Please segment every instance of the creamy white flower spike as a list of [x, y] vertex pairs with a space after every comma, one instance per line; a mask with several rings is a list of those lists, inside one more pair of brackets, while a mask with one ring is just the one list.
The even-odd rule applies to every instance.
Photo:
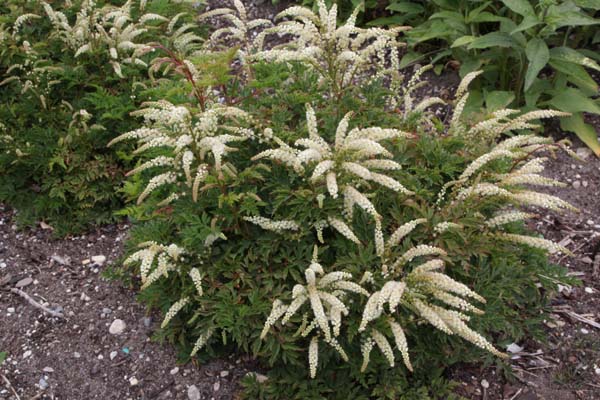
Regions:
[[249, 130], [225, 124], [224, 121], [241, 122], [248, 122], [252, 119], [247, 113], [237, 108], [210, 103], [205, 110], [192, 112], [183, 106], [177, 106], [163, 100], [143, 104], [146, 107], [131, 114], [135, 116], [143, 117], [146, 127], [125, 133], [109, 142], [109, 146], [125, 140], [136, 139], [139, 146], [133, 153], [140, 154], [155, 148], [164, 148], [170, 150], [170, 154], [157, 156], [131, 171], [129, 175], [152, 169], [168, 170], [154, 176], [138, 199], [138, 204], [142, 202], [155, 190], [163, 185], [172, 184], [177, 185], [177, 192], [191, 194], [193, 201], [197, 201], [201, 183], [206, 179], [211, 170], [215, 171], [219, 178], [223, 178], [224, 164], [229, 154], [238, 150], [230, 145], [249, 140]]

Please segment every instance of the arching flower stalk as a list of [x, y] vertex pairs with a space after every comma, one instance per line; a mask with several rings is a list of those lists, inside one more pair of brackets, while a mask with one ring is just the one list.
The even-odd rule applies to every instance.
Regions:
[[[397, 35], [408, 27], [398, 27], [390, 29], [374, 28], [360, 28], [356, 26], [356, 20], [359, 10], [358, 6], [345, 23], [337, 27], [337, 5], [333, 4], [329, 10], [323, 0], [317, 0], [317, 14], [305, 7], [292, 6], [277, 15], [276, 19], [281, 20], [275, 27], [264, 30], [256, 39], [261, 43], [268, 34], [293, 35], [295, 40], [275, 48], [261, 51], [254, 55], [253, 59], [280, 62], [300, 62], [315, 70], [320, 76], [322, 81], [330, 86], [334, 95], [339, 96], [346, 87], [358, 80], [365, 81], [379, 78], [391, 70], [395, 71], [399, 70], [399, 48], [404, 44], [397, 41]], [[375, 64], [375, 77], [367, 78], [367, 72], [371, 72]]]
[[208, 43], [211, 47], [219, 49], [226, 49], [231, 48], [233, 42], [239, 46], [237, 54], [242, 64], [246, 64], [249, 57], [263, 50], [264, 40], [265, 34], [261, 32], [266, 28], [272, 27], [273, 23], [267, 19], [259, 19], [249, 20], [246, 8], [240, 0], [233, 0], [235, 10], [230, 8], [217, 8], [202, 14], [197, 18], [201, 21], [205, 21], [210, 18], [218, 17], [226, 20], [232, 25], [216, 29], [210, 36]]
[[[343, 215], [347, 218], [351, 218], [355, 204], [377, 221], [381, 218], [374, 206], [367, 196], [356, 189], [358, 185], [373, 183], [383, 186], [396, 192], [408, 195], [413, 193], [395, 179], [387, 175], [392, 171], [401, 169], [401, 165], [391, 159], [393, 155], [379, 142], [400, 138], [412, 137], [412, 135], [397, 129], [386, 129], [377, 127], [348, 129], [349, 121], [352, 114], [348, 113], [340, 122], [335, 133], [334, 143], [329, 143], [318, 133], [315, 112], [308, 104], [306, 113], [308, 132], [308, 138], [298, 139], [293, 147], [280, 143], [280, 148], [263, 151], [252, 158], [254, 159], [269, 158], [293, 167], [296, 172], [303, 173], [312, 170], [309, 180], [315, 184], [324, 184], [327, 192], [335, 200], [341, 192], [344, 199]], [[356, 236], [341, 218], [329, 217], [328, 224], [353, 242], [357, 242]]]
[[[109, 146], [124, 140], [137, 139], [138, 147], [134, 153], [139, 154], [155, 148], [165, 148], [170, 150], [170, 154], [157, 156], [134, 169], [130, 174], [137, 173], [151, 169], [159, 169], [163, 172], [154, 175], [138, 199], [138, 205], [155, 190], [163, 185], [175, 185], [179, 189], [172, 191], [171, 201], [182, 195], [191, 194], [193, 200], [197, 201], [200, 185], [207, 177], [211, 171], [215, 171], [219, 178], [223, 178], [224, 158], [237, 149], [229, 145], [252, 138], [254, 134], [252, 130], [233, 125], [226, 125], [222, 121], [230, 121], [236, 124], [251, 121], [250, 115], [237, 108], [210, 103], [205, 111], [198, 111], [194, 114], [184, 106], [176, 106], [166, 101], [144, 103], [145, 108], [133, 113], [133, 115], [144, 117], [145, 127], [122, 134], [110, 142]], [[228, 173], [233, 173], [233, 169], [227, 169]]]

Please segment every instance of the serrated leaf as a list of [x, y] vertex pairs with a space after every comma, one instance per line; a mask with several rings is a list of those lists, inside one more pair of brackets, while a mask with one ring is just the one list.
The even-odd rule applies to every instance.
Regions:
[[584, 68], [580, 65], [565, 61], [553, 60], [551, 59], [549, 63], [550, 66], [560, 73], [566, 75], [568, 80], [578, 86], [580, 89], [585, 90], [588, 95], [595, 95], [598, 91], [598, 86], [594, 79], [590, 76]]
[[453, 42], [451, 46], [452, 48], [457, 47], [463, 46], [470, 43], [477, 38], [474, 36], [469, 35], [465, 35], [460, 37]]
[[505, 108], [515, 99], [515, 94], [511, 91], [493, 91], [485, 94], [485, 101], [487, 110], [490, 112]]
[[391, 4], [386, 7], [387, 10], [392, 11], [406, 13], [419, 13], [425, 11], [422, 5], [415, 3], [404, 1], [400, 2], [395, 2]]
[[539, 20], [537, 16], [533, 15], [531, 16], [526, 16], [523, 20], [515, 29], [511, 31], [511, 35], [520, 32], [524, 31], [538, 25], [542, 23], [543, 22]]
[[492, 32], [485, 35], [481, 36], [477, 38], [469, 44], [468, 49], [482, 49], [492, 47], [518, 47], [516, 42], [509, 34], [500, 32]]
[[594, 127], [584, 122], [582, 113], [578, 113], [571, 116], [572, 117], [561, 118], [560, 123], [562, 129], [575, 133], [596, 155], [600, 157], [600, 143], [598, 139], [598, 135]]
[[560, 110], [573, 113], [586, 112], [600, 114], [600, 107], [594, 100], [583, 94], [580, 90], [572, 88], [567, 88], [559, 91], [549, 102], [550, 105]]
[[600, 71], [600, 64], [576, 50], [572, 49], [568, 47], [555, 47], [550, 50], [550, 57], [555, 60], [565, 61], [578, 64], [595, 70]]
[[544, 40], [537, 38], [532, 38], [527, 44], [525, 51], [526, 56], [529, 62], [525, 77], [524, 88], [523, 90], [526, 91], [530, 88], [534, 80], [542, 69], [546, 66], [550, 58], [549, 50]]
[[523, 16], [528, 16], [535, 15], [535, 12], [529, 0], [502, 0], [502, 3], [506, 5], [512, 11]]

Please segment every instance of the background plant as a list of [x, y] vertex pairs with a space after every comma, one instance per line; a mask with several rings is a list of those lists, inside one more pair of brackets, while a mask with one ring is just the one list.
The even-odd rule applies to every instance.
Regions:
[[[400, 98], [383, 85], [388, 78], [356, 80], [333, 92], [334, 80], [317, 79], [325, 75], [297, 55], [307, 48], [282, 45], [291, 57], [264, 63], [259, 56], [249, 59], [246, 72], [233, 63], [229, 73], [215, 76], [190, 59], [167, 56], [163, 65], [177, 65], [171, 85], [194, 96], [169, 98], [150, 103], [134, 114], [144, 119], [144, 127], [125, 133], [112, 142], [135, 140], [140, 161], [126, 190], [140, 202], [126, 211], [135, 220], [122, 273], [140, 276], [140, 300], [166, 313], [158, 336], [180, 344], [183, 358], [205, 358], [235, 350], [254, 353], [274, 369], [267, 384], [246, 381], [248, 398], [424, 398], [449, 395], [442, 371], [450, 364], [478, 359], [503, 366], [492, 353], [523, 336], [538, 336], [547, 298], [565, 271], [548, 263], [545, 251], [567, 251], [554, 243], [527, 234], [522, 222], [531, 215], [517, 208], [523, 205], [562, 210], [571, 206], [552, 196], [541, 194], [523, 185], [561, 185], [541, 176], [545, 151], [556, 151], [561, 145], [533, 135], [520, 135], [496, 144], [500, 134], [536, 128], [532, 121], [561, 114], [542, 110], [520, 116], [510, 110], [499, 110], [470, 126], [462, 118], [469, 97], [465, 89], [478, 74], [468, 74], [458, 90], [447, 127], [427, 109], [442, 100], [413, 102], [415, 78]], [[321, 41], [315, 52], [330, 59], [337, 50]], [[390, 98], [404, 105], [405, 113], [392, 112]], [[296, 9], [293, 14], [315, 19], [309, 12]], [[319, 20], [328, 19], [332, 10], [320, 10]], [[402, 358], [405, 368], [395, 365]]]
[[94, 222], [105, 222], [113, 219], [113, 212], [122, 205], [119, 191], [124, 169], [131, 164], [121, 149], [107, 150], [106, 144], [118, 133], [135, 127], [136, 121], [129, 118], [129, 113], [137, 108], [152, 83], [147, 73], [147, 64], [153, 57], [153, 53], [147, 54], [148, 42], [169, 42], [173, 28], [179, 29], [189, 17], [180, 14], [174, 22], [169, 18], [188, 7], [162, 0], [143, 2], [101, 1], [97, 2], [84, 0], [73, 2], [29, 2], [11, 1], [2, 3], [2, 52], [0, 56], [2, 140], [0, 144], [0, 199], [17, 207], [20, 223], [31, 224], [41, 219], [54, 227], [57, 234], [79, 231]]

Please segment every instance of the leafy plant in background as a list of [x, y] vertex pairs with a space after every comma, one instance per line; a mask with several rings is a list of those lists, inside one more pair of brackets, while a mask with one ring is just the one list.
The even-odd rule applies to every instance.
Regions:
[[[312, 40], [295, 28], [301, 24], [324, 27], [326, 39], [346, 40], [344, 28], [353, 24], [336, 25], [336, 10], [318, 2], [317, 12], [295, 7], [282, 13], [286, 18], [266, 34], [289, 30], [300, 38], [263, 51], [247, 42], [235, 53], [244, 60], [244, 68], [225, 60], [219, 65], [232, 67], [216, 76], [189, 57], [180, 57], [168, 49], [160, 64], [172, 66], [165, 77], [193, 96], [158, 99], [133, 114], [144, 119], [142, 128], [123, 133], [110, 144], [136, 140], [139, 160], [129, 192], [139, 203], [126, 210], [135, 221], [122, 272], [139, 276], [141, 284], [140, 300], [165, 312], [160, 337], [181, 344], [183, 358], [205, 358], [233, 350], [251, 352], [274, 368], [267, 383], [246, 382], [248, 398], [288, 399], [295, 398], [424, 398], [452, 395], [442, 375], [445, 367], [461, 361], [496, 362], [502, 346], [524, 336], [538, 333], [547, 296], [564, 277], [564, 271], [548, 264], [545, 252], [568, 251], [558, 245], [527, 233], [521, 222], [533, 215], [519, 210], [522, 205], [561, 210], [571, 208], [564, 200], [537, 192], [526, 185], [553, 186], [562, 184], [540, 175], [545, 159], [541, 153], [561, 148], [550, 139], [524, 134], [490, 145], [499, 135], [534, 128], [532, 121], [561, 114], [553, 111], [537, 111], [519, 116], [504, 108], [471, 126], [462, 119], [468, 96], [465, 89], [478, 74], [468, 73], [458, 90], [447, 127], [427, 109], [442, 100], [415, 102], [412, 97], [418, 78], [412, 80], [401, 98], [386, 87], [388, 63], [377, 63], [376, 79], [359, 74], [341, 88], [324, 59], [338, 67], [339, 48], [314, 31]], [[366, 40], [344, 54], [359, 65], [376, 52], [360, 52], [372, 42]], [[239, 28], [246, 9], [236, 0], [236, 10], [219, 10]], [[390, 109], [401, 102], [405, 112]]]
[[16, 206], [20, 223], [33, 224], [41, 219], [52, 226], [59, 235], [83, 230], [91, 224], [113, 220], [113, 212], [122, 205], [119, 191], [124, 169], [131, 164], [120, 148], [110, 151], [105, 146], [119, 132], [134, 128], [137, 122], [128, 116], [139, 105], [152, 81], [147, 73], [147, 64], [155, 55], [148, 52], [150, 42], [170, 42], [175, 29], [180, 37], [191, 29], [183, 26], [189, 16], [179, 15], [171, 21], [169, 17], [190, 8], [164, 0], [142, 2], [81, 1], [47, 2], [4, 1], [0, 6], [2, 47], [0, 55], [0, 118], [2, 122], [0, 144], [0, 200]]
[[447, 56], [459, 61], [461, 76], [476, 70], [484, 70], [478, 90], [473, 90], [469, 107], [474, 111], [484, 104], [490, 112], [511, 105], [522, 106], [526, 109], [550, 107], [573, 114], [561, 119], [561, 128], [572, 131], [599, 156], [600, 146], [595, 128], [584, 122], [584, 113], [600, 114], [597, 83], [588, 71], [600, 72], [598, 53], [587, 47], [600, 42], [597, 26], [600, 22], [594, 15], [600, 8], [600, 4], [594, 1], [512, 0], [490, 1], [436, 0], [430, 2], [404, 1], [393, 0], [386, 9], [399, 14], [373, 23], [412, 23], [415, 27], [406, 35], [413, 50], [403, 58], [402, 66], [426, 58], [435, 63]]

